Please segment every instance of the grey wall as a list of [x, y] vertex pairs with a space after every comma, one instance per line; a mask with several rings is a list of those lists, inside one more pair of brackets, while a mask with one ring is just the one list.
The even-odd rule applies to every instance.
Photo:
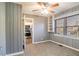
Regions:
[[55, 35], [52, 35], [52, 41], [54, 41], [62, 44], [63, 46], [63, 44], [70, 47], [75, 48], [78, 52], [79, 50], [79, 39], [77, 38], [64, 36], [62, 35], [53, 34]]
[[76, 6], [67, 10], [56, 15], [55, 18], [56, 19], [64, 17], [69, 16], [76, 14], [79, 14], [79, 5]]
[[34, 20], [34, 42], [37, 42], [46, 40], [50, 39], [47, 37], [49, 37], [48, 30], [48, 23], [47, 25], [48, 21], [48, 18], [46, 17], [38, 16], [32, 15], [28, 15], [27, 13], [26, 17], [29, 18], [33, 18]]
[[[79, 38], [76, 38], [67, 36], [54, 34], [50, 34], [51, 36], [51, 40], [57, 42], [68, 46], [74, 48], [79, 49]], [[77, 6], [76, 6], [61, 13], [54, 17], [56, 18], [53, 20], [60, 18], [70, 16], [75, 14], [79, 14], [79, 5]]]
[[6, 38], [5, 35], [5, 3], [1, 3], [0, 1], [0, 55], [5, 55], [6, 53], [6, 49], [5, 38]]
[[23, 26], [24, 28], [23, 22], [21, 18], [21, 14], [22, 16], [21, 11], [21, 5], [19, 5], [15, 3], [8, 3], [8, 1], [5, 5], [7, 6], [5, 6], [6, 10], [5, 8], [6, 12], [6, 54], [9, 54], [17, 52], [22, 51], [23, 40], [24, 34], [23, 33], [24, 31], [23, 28], [24, 30]]
[[[1, 26], [0, 24], [0, 46], [2, 49], [2, 51], [0, 51], [2, 55], [9, 54], [17, 52], [22, 51], [22, 47], [24, 36], [24, 32], [23, 34], [24, 30], [24, 27], [23, 29], [24, 25], [24, 24], [22, 20], [21, 19], [21, 6], [14, 3], [10, 3], [6, 2], [8, 3], [0, 3], [0, 20], [1, 18], [0, 22]], [[45, 17], [39, 16], [27, 15], [27, 17], [32, 18], [34, 18], [34, 30], [35, 28], [34, 33], [34, 42], [42, 41], [50, 39], [48, 37], [49, 33], [48, 35], [47, 24], [47, 18]]]

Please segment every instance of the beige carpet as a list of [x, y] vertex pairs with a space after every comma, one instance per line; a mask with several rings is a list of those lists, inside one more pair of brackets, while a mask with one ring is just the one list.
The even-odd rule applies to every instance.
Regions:
[[28, 44], [27, 47], [26, 51], [28, 52], [27, 55], [28, 56], [79, 56], [79, 52], [75, 51], [65, 47], [61, 46], [60, 46], [57, 44], [50, 42], [44, 42], [46, 43], [33, 44]]

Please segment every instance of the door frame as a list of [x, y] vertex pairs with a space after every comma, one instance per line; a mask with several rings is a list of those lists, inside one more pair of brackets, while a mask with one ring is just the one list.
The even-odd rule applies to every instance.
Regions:
[[[25, 39], [25, 20], [28, 19], [32, 19], [32, 45], [34, 42], [34, 19], [29, 17], [30, 18], [27, 17], [25, 18], [24, 19], [24, 39]], [[25, 40], [24, 40], [24, 41], [25, 41]]]

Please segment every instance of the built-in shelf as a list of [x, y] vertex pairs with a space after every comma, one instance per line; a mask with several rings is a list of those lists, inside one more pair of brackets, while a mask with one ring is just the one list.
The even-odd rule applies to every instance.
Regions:
[[50, 17], [52, 16], [48, 17], [48, 32], [52, 32], [53, 29], [52, 28], [53, 24], [52, 26], [52, 17]]

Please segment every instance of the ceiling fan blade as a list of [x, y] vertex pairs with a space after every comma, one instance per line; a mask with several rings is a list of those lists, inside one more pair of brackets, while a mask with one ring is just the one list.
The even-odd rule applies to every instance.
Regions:
[[41, 8], [40, 9], [36, 9], [32, 10], [33, 12], [40, 11], [44, 9], [45, 9], [45, 7], [46, 3], [42, 2], [37, 2], [37, 3]]
[[41, 7], [42, 3], [43, 2], [37, 2], [37, 5], [38, 3]]
[[50, 12], [54, 9], [58, 7], [59, 5], [60, 4], [56, 3], [51, 5], [47, 8], [48, 10]]
[[57, 3], [53, 4], [52, 3], [51, 7], [58, 7], [60, 5]]
[[34, 11], [39, 11], [37, 10], [31, 10]]
[[42, 8], [46, 8], [48, 5], [48, 3], [46, 2], [37, 2], [40, 7]]

